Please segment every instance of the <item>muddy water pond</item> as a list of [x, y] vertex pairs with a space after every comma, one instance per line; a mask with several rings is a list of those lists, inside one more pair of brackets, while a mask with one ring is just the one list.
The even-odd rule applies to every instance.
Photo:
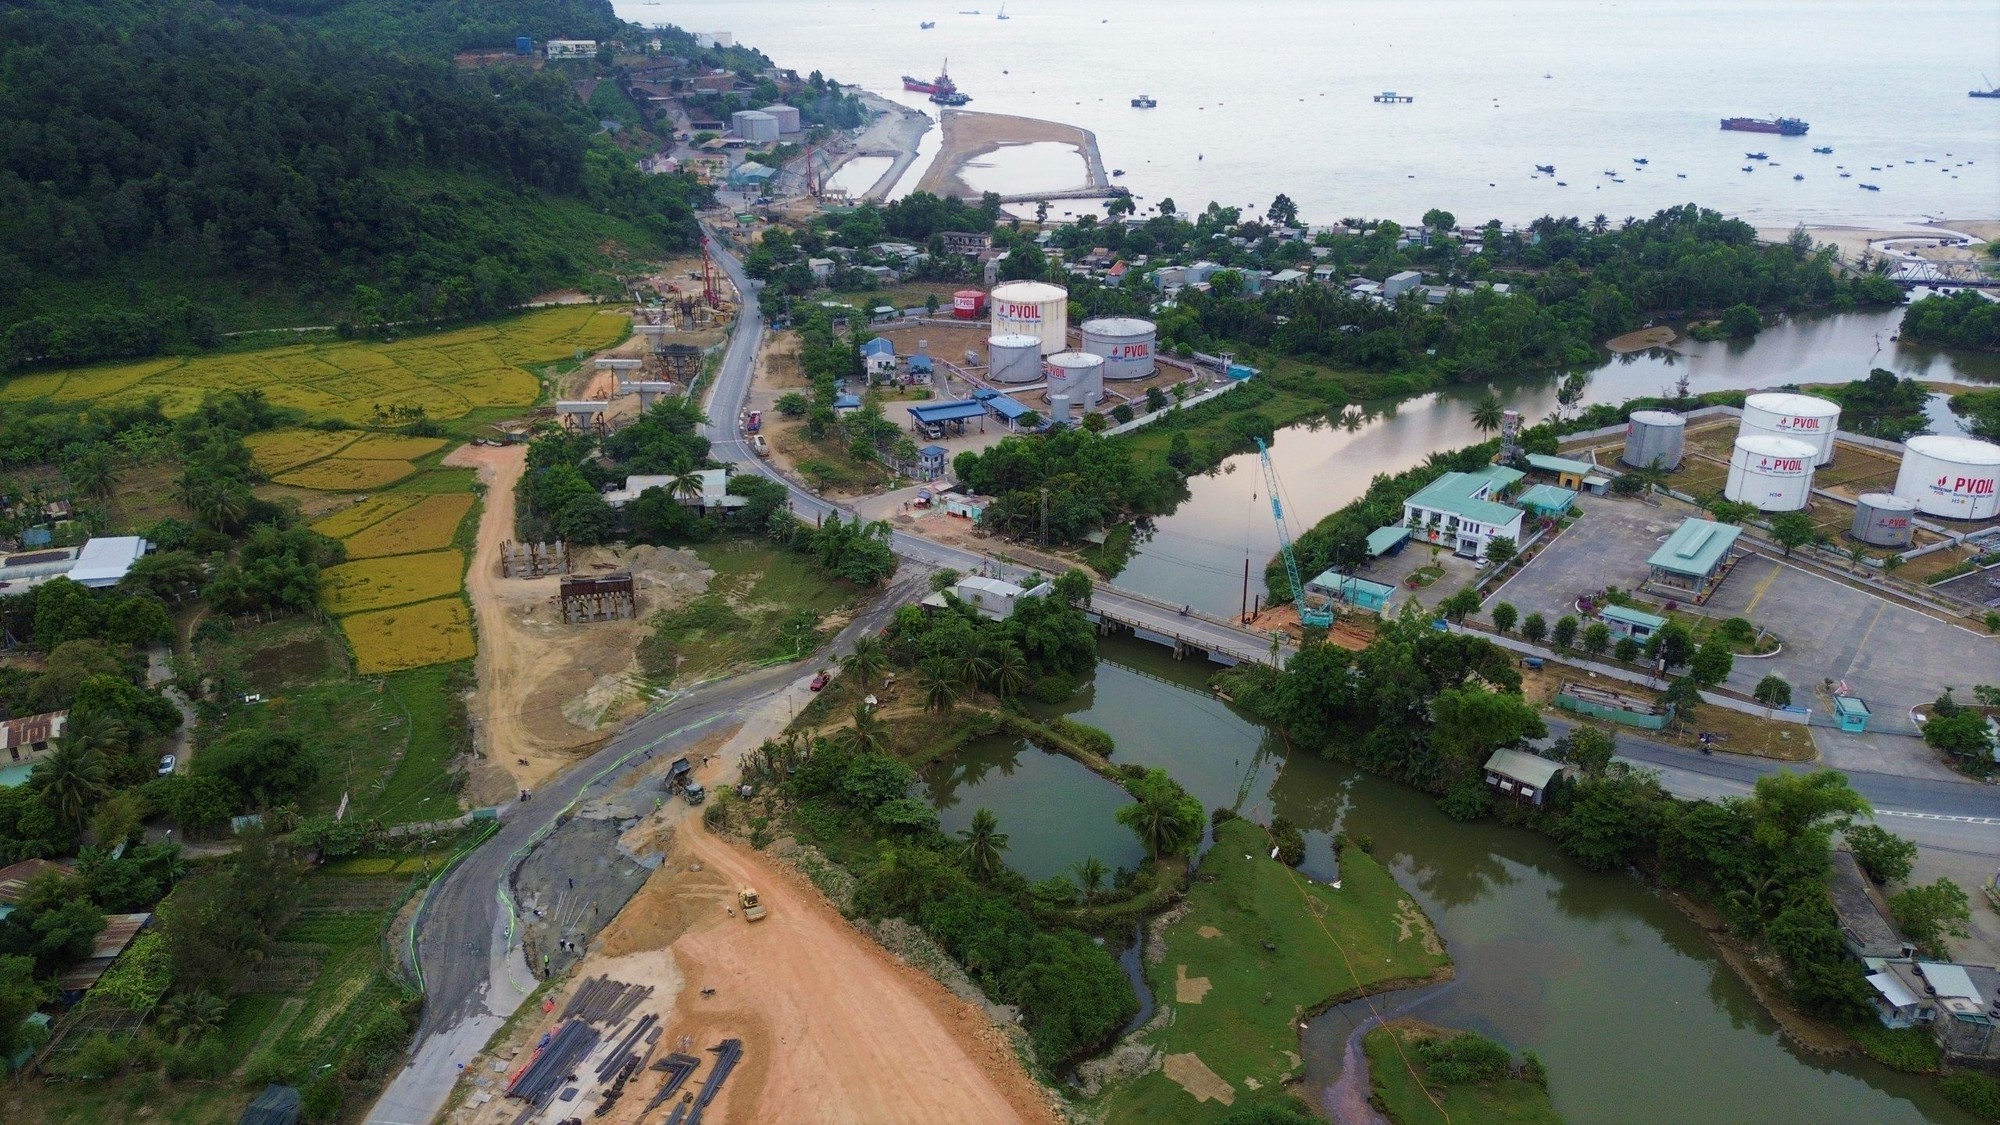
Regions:
[[[1556, 1107], [1570, 1122], [1971, 1122], [1925, 1083], [1863, 1061], [1820, 1059], [1790, 1047], [1745, 987], [1711, 951], [1699, 929], [1636, 878], [1587, 872], [1561, 856], [1550, 841], [1523, 830], [1449, 822], [1424, 795], [1304, 753], [1291, 754], [1267, 728], [1201, 689], [1212, 667], [1135, 641], [1105, 641], [1094, 676], [1071, 702], [1038, 710], [1098, 726], [1116, 738], [1115, 761], [1164, 767], [1208, 807], [1229, 806], [1261, 822], [1282, 814], [1307, 831], [1309, 875], [1331, 876], [1333, 832], [1361, 834], [1434, 920], [1457, 964], [1456, 982], [1420, 996], [1384, 998], [1384, 1008], [1416, 1000], [1411, 1015], [1492, 1035], [1517, 1051], [1533, 1048], [1549, 1064]], [[1130, 834], [1111, 819], [1124, 793], [1073, 762], [1003, 738], [980, 743], [924, 779], [948, 829], [963, 828], [978, 807], [991, 807], [1013, 839], [1008, 861], [1030, 879], [1055, 874], [1092, 853], [1112, 865], [1137, 860]], [[1306, 1031], [1307, 1095], [1316, 1099], [1338, 1077], [1343, 1043], [1358, 1014], [1352, 1006], [1321, 1015]]]

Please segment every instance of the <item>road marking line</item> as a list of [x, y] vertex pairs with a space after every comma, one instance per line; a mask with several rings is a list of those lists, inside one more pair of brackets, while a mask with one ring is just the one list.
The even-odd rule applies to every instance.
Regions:
[[1876, 815], [1900, 817], [1914, 819], [1985, 825], [2000, 825], [2000, 817], [1978, 817], [1966, 815], [1956, 815], [1885, 810], [1877, 810]]
[[1757, 586], [1742, 612], [1742, 616], [1749, 617], [1782, 572], [1781, 568], [1773, 567], [1764, 579]]

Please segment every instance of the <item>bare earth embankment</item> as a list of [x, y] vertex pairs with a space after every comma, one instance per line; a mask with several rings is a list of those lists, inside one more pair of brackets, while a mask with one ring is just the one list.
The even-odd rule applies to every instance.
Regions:
[[1045, 142], [1071, 145], [1084, 159], [1088, 170], [1088, 186], [1098, 190], [1107, 190], [1109, 185], [1093, 132], [1075, 126], [1026, 117], [947, 110], [942, 113], [941, 148], [915, 190], [943, 196], [978, 197], [960, 177], [966, 164], [1005, 146]]

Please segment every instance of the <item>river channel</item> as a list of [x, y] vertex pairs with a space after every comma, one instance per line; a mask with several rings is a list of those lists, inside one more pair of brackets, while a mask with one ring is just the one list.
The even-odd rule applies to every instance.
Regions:
[[[1693, 393], [1854, 380], [1878, 366], [1923, 381], [1972, 385], [2000, 384], [2000, 356], [1942, 350], [1892, 342], [1902, 309], [1789, 317], [1750, 341], [1706, 343], [1684, 340], [1672, 348], [1612, 357], [1589, 374], [1583, 406], [1669, 393], [1685, 373]], [[1431, 453], [1475, 444], [1484, 438], [1471, 423], [1470, 409], [1488, 388], [1479, 385], [1454, 387], [1398, 402], [1365, 404], [1336, 422], [1308, 421], [1278, 430], [1271, 452], [1283, 486], [1289, 524], [1295, 536], [1364, 492], [1374, 474], [1399, 472], [1422, 463]], [[1244, 562], [1251, 559], [1251, 592], [1260, 592], [1263, 565], [1278, 549], [1261, 471], [1253, 454], [1229, 458], [1215, 471], [1188, 481], [1190, 496], [1171, 513], [1156, 518], [1115, 581], [1117, 585], [1220, 614], [1234, 613], [1241, 605]], [[1535, 422], [1556, 409], [1557, 375], [1546, 374], [1498, 381], [1491, 386], [1505, 404]], [[1956, 423], [1941, 406], [1933, 406], [1934, 428], [1948, 432]]]
[[[1410, 1014], [1441, 1024], [1479, 1030], [1518, 1050], [1535, 1049], [1551, 1068], [1554, 1104], [1573, 1123], [1740, 1122], [1971, 1122], [1925, 1083], [1864, 1061], [1819, 1059], [1790, 1048], [1740, 980], [1713, 954], [1697, 927], [1636, 879], [1588, 872], [1561, 856], [1550, 841], [1524, 830], [1449, 821], [1421, 794], [1305, 753], [1290, 755], [1269, 729], [1201, 689], [1211, 664], [1174, 661], [1164, 649], [1128, 640], [1106, 640], [1094, 675], [1068, 704], [1034, 710], [1099, 726], [1116, 738], [1115, 761], [1166, 768], [1208, 807], [1229, 806], [1260, 822], [1283, 814], [1308, 834], [1307, 873], [1330, 878], [1334, 831], [1362, 834], [1435, 922], [1456, 963], [1457, 981], [1428, 995]], [[983, 741], [927, 774], [927, 793], [944, 805], [946, 822], [967, 821], [976, 808], [991, 807], [1012, 839], [1009, 860], [1031, 878], [1042, 878], [1094, 854], [1111, 866], [1130, 863], [1138, 851], [1112, 817], [1126, 795], [1070, 762], [1006, 738]], [[1334, 1009], [1313, 1021], [1306, 1033], [1307, 1095], [1315, 1098], [1336, 1079], [1353, 1012]]]

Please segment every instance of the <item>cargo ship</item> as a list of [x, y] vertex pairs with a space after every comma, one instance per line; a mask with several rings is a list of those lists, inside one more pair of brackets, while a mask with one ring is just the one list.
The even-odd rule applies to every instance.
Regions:
[[1810, 127], [1808, 123], [1796, 118], [1757, 119], [1738, 117], [1721, 119], [1721, 130], [1782, 134], [1788, 136], [1801, 136], [1806, 134]]
[[927, 81], [908, 75], [902, 77], [905, 90], [930, 95], [950, 95], [958, 93], [957, 88], [948, 74], [948, 59], [946, 65], [937, 78]]

